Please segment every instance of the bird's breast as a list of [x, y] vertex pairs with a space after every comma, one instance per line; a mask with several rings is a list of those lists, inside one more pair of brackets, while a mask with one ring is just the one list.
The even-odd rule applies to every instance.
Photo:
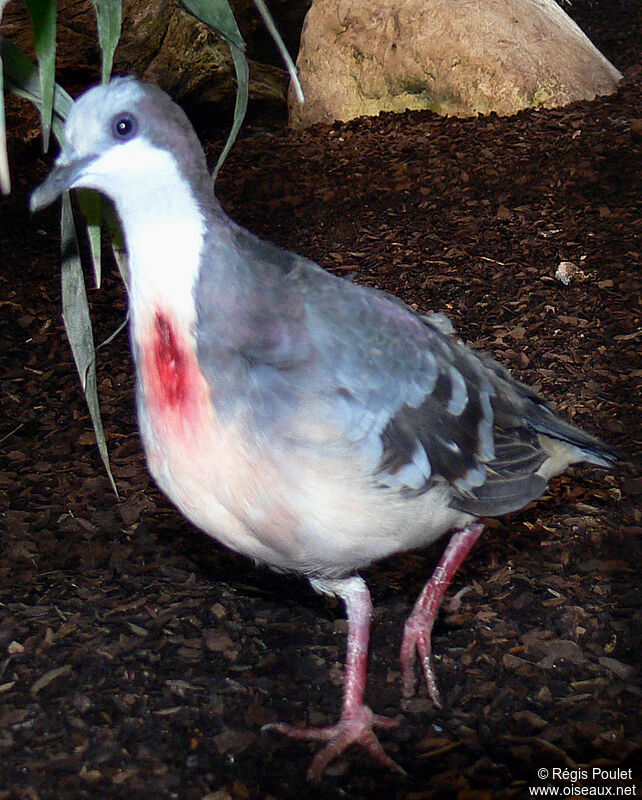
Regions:
[[185, 428], [201, 424], [208, 397], [207, 386], [197, 361], [194, 348], [169, 314], [157, 310], [143, 332], [140, 341], [142, 361], [140, 365], [147, 409], [156, 425]]
[[139, 419], [142, 437], [150, 470], [162, 489], [176, 502], [183, 483], [183, 474], [201, 459], [204, 447], [212, 452], [212, 438], [220, 445], [220, 425], [211, 402], [208, 384], [200, 368], [188, 326], [181, 323], [177, 316], [157, 306], [149, 313], [132, 321], [137, 365]]
[[151, 313], [133, 320], [133, 335], [137, 362], [139, 423], [149, 470], [161, 489], [195, 525], [233, 549], [269, 563], [280, 563], [285, 557], [278, 549], [288, 549], [286, 542], [296, 525], [279, 492], [280, 481], [271, 458], [258, 445], [248, 426], [241, 421], [223, 418], [218, 412], [209, 384], [201, 370], [188, 326], [170, 313], [158, 308]]

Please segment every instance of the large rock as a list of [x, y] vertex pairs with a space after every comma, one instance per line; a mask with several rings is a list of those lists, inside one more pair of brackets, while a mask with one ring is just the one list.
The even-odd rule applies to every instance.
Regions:
[[613, 92], [622, 76], [553, 0], [354, 0], [314, 0], [304, 23], [297, 65], [307, 101], [302, 106], [289, 97], [290, 121], [295, 127], [405, 109], [430, 109], [439, 113], [466, 116], [494, 111], [505, 116], [525, 108], [557, 106]]

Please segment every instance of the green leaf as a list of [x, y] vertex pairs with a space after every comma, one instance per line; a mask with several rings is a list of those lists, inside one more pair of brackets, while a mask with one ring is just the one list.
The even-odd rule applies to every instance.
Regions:
[[117, 488], [110, 468], [107, 448], [98, 399], [95, 351], [93, 335], [83, 272], [81, 265], [69, 192], [64, 192], [62, 199], [61, 232], [62, 266], [61, 274], [63, 319], [82, 386], [96, 435], [98, 449], [115, 493], [118, 497]]
[[305, 99], [296, 68], [294, 63], [263, 0], [253, 0], [256, 7], [259, 12], [268, 31], [272, 37], [286, 66], [288, 72], [293, 85], [296, 98], [299, 103], [303, 103]]
[[[4, 97], [4, 69], [2, 56], [0, 51], [0, 192], [5, 195], [9, 194], [11, 190], [10, 174], [9, 167], [7, 149], [5, 108]], [[0, 0], [0, 23], [3, 12], [8, 0]], [[0, 46], [2, 38], [0, 35]]]
[[0, 190], [4, 195], [8, 195], [11, 190], [10, 176], [7, 150], [6, 127], [4, 97], [3, 62], [1, 55], [0, 58]]
[[122, 31], [122, 0], [93, 0], [97, 21], [99, 40], [102, 53], [102, 83], [108, 82], [111, 74], [113, 63], [113, 57]]
[[112, 204], [107, 198], [103, 198], [104, 203], [103, 210], [103, 217], [108, 231], [114, 257], [122, 279], [128, 291], [129, 289], [129, 270], [127, 253], [125, 247], [124, 238], [118, 217]]
[[[62, 251], [63, 255], [61, 274], [63, 309], [63, 319], [95, 432], [99, 453], [117, 498], [118, 492], [111, 469], [98, 398], [97, 387], [95, 348], [84, 278], [81, 266], [74, 218], [68, 192], [62, 197], [61, 231]], [[21, 51], [9, 42], [0, 37], [0, 58], [4, 60], [4, 68], [8, 87], [15, 93], [29, 100], [38, 106], [42, 106], [40, 85], [37, 69]], [[89, 236], [97, 284], [100, 284], [100, 252], [99, 227], [92, 231], [93, 226], [100, 223], [99, 206], [100, 198], [95, 192], [93, 200], [86, 196], [83, 201], [89, 221]], [[73, 98], [55, 83], [53, 98], [53, 109], [52, 128], [58, 140], [62, 142], [64, 122], [73, 106]]]
[[224, 148], [220, 154], [213, 172], [213, 179], [215, 180], [221, 167], [236, 139], [239, 131], [244, 119], [247, 109], [249, 93], [249, 68], [247, 60], [243, 51], [230, 42], [228, 42], [235, 66], [237, 81], [237, 90], [233, 124]]
[[245, 45], [229, 2], [225, 0], [182, 0], [183, 4], [192, 14], [215, 30], [231, 44], [244, 51]]
[[48, 150], [52, 122], [55, 75], [56, 35], [56, 17], [57, 5], [56, 0], [26, 0], [27, 7], [34, 35], [36, 54], [38, 58], [41, 101], [40, 107], [44, 152]]
[[[4, 66], [4, 75], [7, 87], [16, 94], [34, 103], [40, 109], [42, 105], [40, 83], [38, 69], [22, 51], [10, 42], [0, 36], [0, 53]], [[52, 127], [58, 141], [62, 141], [62, 137], [64, 122], [70, 111], [74, 101], [71, 97], [59, 84], [54, 84]]]
[[103, 198], [98, 192], [85, 189], [77, 189], [76, 194], [78, 199], [79, 205], [87, 224], [87, 234], [96, 288], [100, 288], [101, 284], [101, 226], [103, 202]]
[[[94, 342], [88, 302], [78, 249], [76, 229], [68, 193], [64, 193], [62, 201], [61, 232], [63, 257], [61, 274], [63, 305], [63, 318], [94, 428], [99, 452], [112, 486], [118, 497], [118, 492], [111, 470], [98, 399]], [[9, 42], [0, 37], [0, 56], [3, 60], [7, 85], [12, 91], [41, 107], [41, 92], [37, 69], [21, 51]], [[54, 90], [52, 128], [58, 140], [62, 141], [64, 121], [73, 105], [73, 98], [56, 83]], [[93, 267], [96, 274], [96, 261]], [[101, 280], [97, 272], [97, 281]], [[90, 220], [93, 212], [89, 212]]]
[[245, 43], [238, 28], [233, 12], [227, 0], [182, 0], [184, 6], [199, 19], [217, 31], [227, 42], [231, 52], [235, 68], [237, 81], [237, 89], [233, 125], [225, 145], [219, 157], [213, 173], [214, 180], [236, 139], [246, 113], [249, 94], [249, 67], [244, 53]]

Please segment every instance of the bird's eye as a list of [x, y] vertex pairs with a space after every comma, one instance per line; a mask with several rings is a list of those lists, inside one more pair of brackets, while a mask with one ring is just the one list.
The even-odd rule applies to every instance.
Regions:
[[120, 141], [126, 141], [134, 137], [137, 133], [138, 125], [136, 118], [132, 115], [128, 113], [119, 113], [112, 119], [111, 128], [113, 136]]

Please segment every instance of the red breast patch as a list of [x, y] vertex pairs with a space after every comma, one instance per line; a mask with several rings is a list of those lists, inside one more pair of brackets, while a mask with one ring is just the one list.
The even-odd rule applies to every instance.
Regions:
[[166, 422], [177, 418], [184, 422], [197, 423], [209, 395], [205, 381], [197, 361], [194, 349], [169, 315], [161, 311], [157, 311], [151, 325], [142, 338], [142, 376], [147, 406], [153, 420], [160, 421], [158, 416]]

